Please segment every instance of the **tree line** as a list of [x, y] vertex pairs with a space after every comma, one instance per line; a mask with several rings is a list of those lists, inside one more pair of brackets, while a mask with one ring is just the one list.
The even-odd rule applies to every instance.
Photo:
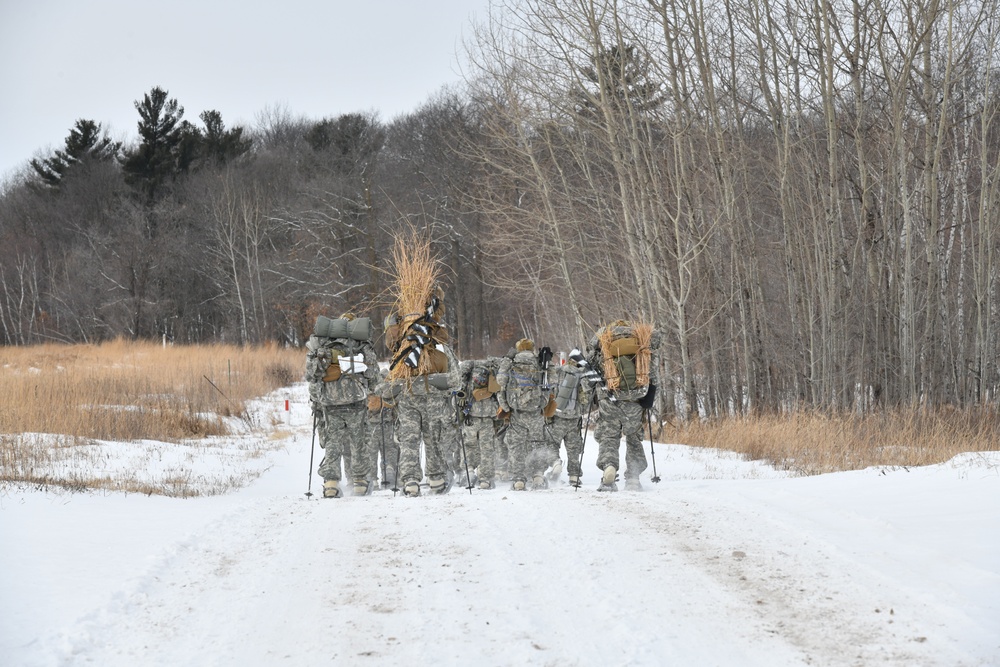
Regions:
[[387, 312], [384, 269], [392, 236], [405, 224], [427, 231], [449, 272], [447, 319], [461, 357], [501, 353], [522, 334], [556, 347], [582, 345], [600, 324], [620, 318], [650, 321], [664, 334], [662, 400], [690, 416], [769, 412], [805, 407], [866, 412], [886, 406], [991, 405], [1000, 379], [997, 282], [1000, 193], [997, 77], [999, 2], [868, 0], [837, 1], [509, 0], [497, 3], [465, 45], [470, 64], [464, 86], [439, 92], [418, 109], [389, 123], [364, 112], [311, 121], [277, 107], [261, 111], [253, 128], [226, 128], [218, 111], [202, 112], [199, 126], [183, 119], [183, 108], [158, 87], [137, 101], [139, 140], [117, 145], [92, 121], [78, 120], [61, 151], [34, 163], [0, 198], [0, 339], [6, 344], [127, 337], [300, 343], [318, 312]]

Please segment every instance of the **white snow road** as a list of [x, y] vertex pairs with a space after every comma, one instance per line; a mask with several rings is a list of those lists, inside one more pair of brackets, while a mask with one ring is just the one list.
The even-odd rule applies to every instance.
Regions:
[[940, 629], [964, 621], [939, 617], [939, 609], [819, 537], [729, 493], [714, 494], [710, 485], [660, 485], [655, 492], [605, 494], [566, 487], [537, 492], [455, 490], [449, 496], [406, 499], [382, 491], [365, 498], [314, 501], [292, 496], [250, 499], [165, 554], [137, 588], [79, 625], [64, 657], [70, 664], [135, 665], [424, 664], [447, 665], [975, 665]]

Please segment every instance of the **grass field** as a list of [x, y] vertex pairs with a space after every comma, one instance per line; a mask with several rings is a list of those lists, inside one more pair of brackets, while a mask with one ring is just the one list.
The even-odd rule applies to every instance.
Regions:
[[253, 458], [262, 450], [274, 446], [272, 433], [258, 427], [259, 413], [248, 409], [249, 402], [300, 379], [304, 362], [303, 351], [272, 346], [254, 348], [225, 345], [191, 346], [164, 346], [143, 342], [116, 341], [95, 345], [50, 345], [0, 348], [0, 394], [5, 402], [0, 412], [0, 481], [53, 485], [71, 488], [100, 488], [185, 495], [221, 491], [239, 483], [239, 472], [234, 479], [207, 483], [195, 480], [194, 466], [184, 462], [196, 458], [197, 448], [211, 455]]
[[879, 466], [920, 466], [943, 462], [960, 453], [1000, 450], [1000, 419], [994, 411], [983, 409], [966, 410], [940, 409], [941, 410], [888, 411], [861, 416], [807, 412], [693, 423], [677, 426], [666, 423], [657, 440], [689, 445], [711, 447], [738, 452], [750, 459], [768, 461], [774, 466], [809, 475]]

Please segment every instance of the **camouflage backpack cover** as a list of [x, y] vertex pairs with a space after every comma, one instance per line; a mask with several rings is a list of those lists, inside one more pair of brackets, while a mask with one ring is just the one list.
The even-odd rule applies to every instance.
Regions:
[[515, 356], [505, 374], [504, 395], [506, 402], [511, 409], [522, 412], [540, 412], [549, 400], [549, 396], [542, 383], [542, 372], [535, 354], [530, 351], [520, 351]]
[[333, 320], [321, 316], [317, 321], [317, 332], [344, 332], [345, 337], [331, 337], [314, 333], [307, 341], [306, 369], [305, 378], [309, 382], [310, 400], [316, 405], [327, 407], [349, 405], [366, 401], [369, 391], [378, 381], [379, 370], [376, 357], [369, 341], [365, 336], [370, 336], [370, 326], [366, 317], [348, 321], [343, 319]]

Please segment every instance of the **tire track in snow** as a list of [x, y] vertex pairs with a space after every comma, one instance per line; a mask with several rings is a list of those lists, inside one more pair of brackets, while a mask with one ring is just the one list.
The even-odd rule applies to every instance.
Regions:
[[802, 650], [807, 665], [930, 665], [953, 666], [972, 664], [940, 645], [932, 646], [925, 641], [933, 628], [917, 616], [897, 614], [898, 609], [921, 607], [910, 595], [866, 571], [865, 564], [794, 525], [780, 521], [773, 510], [759, 512], [749, 503], [740, 505], [718, 500], [708, 491], [674, 487], [667, 496], [660, 494], [625, 495], [615, 499], [628, 508], [624, 514], [662, 536], [686, 568], [698, 568], [735, 596], [744, 608], [752, 611], [747, 620], [756, 635], [773, 635]]

